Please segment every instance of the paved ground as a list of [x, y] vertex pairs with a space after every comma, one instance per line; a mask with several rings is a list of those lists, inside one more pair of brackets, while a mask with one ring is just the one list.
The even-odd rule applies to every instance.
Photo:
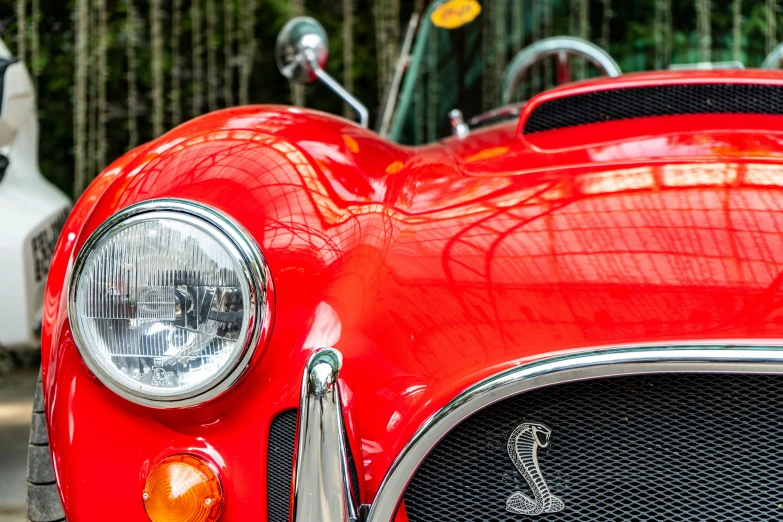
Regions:
[[15, 370], [9, 375], [0, 375], [0, 522], [21, 522], [25, 520], [26, 470], [26, 455], [34, 392], [37, 375], [37, 370]]

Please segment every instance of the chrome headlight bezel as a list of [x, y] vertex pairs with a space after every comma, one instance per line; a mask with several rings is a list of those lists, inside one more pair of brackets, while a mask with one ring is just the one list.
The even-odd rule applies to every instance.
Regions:
[[[177, 408], [197, 405], [216, 398], [234, 385], [247, 368], [253, 356], [266, 341], [271, 323], [273, 293], [270, 271], [260, 248], [250, 234], [234, 220], [223, 213], [206, 205], [183, 199], [166, 198], [146, 201], [129, 206], [112, 215], [91, 234], [81, 248], [75, 260], [68, 285], [68, 318], [74, 342], [86, 365], [99, 380], [116, 394], [132, 402], [154, 408]], [[208, 381], [185, 393], [163, 397], [133, 389], [114, 378], [87, 346], [87, 341], [80, 328], [76, 310], [76, 300], [78, 284], [91, 252], [99, 245], [118, 231], [133, 224], [156, 218], [163, 218], [178, 221], [198, 228], [212, 236], [226, 251], [236, 258], [241, 269], [240, 273], [249, 290], [248, 311], [248, 323], [241, 347], [226, 366]], [[216, 230], [216, 235], [204, 225]]]

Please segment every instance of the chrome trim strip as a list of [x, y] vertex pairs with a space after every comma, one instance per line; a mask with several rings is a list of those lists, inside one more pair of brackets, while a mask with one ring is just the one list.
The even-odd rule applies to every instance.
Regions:
[[303, 378], [299, 413], [296, 463], [294, 476], [292, 522], [351, 522], [359, 519], [359, 501], [354, 498], [347, 457], [349, 449], [346, 443], [344, 427], [343, 410], [338, 383], [339, 372], [342, 366], [342, 355], [336, 349], [326, 348], [315, 352], [308, 360]]
[[[251, 235], [238, 223], [221, 212], [208, 206], [188, 200], [172, 198], [165, 198], [146, 201], [129, 206], [112, 215], [89, 236], [77, 255], [68, 284], [68, 318], [75, 343], [88, 367], [104, 385], [123, 398], [139, 404], [155, 408], [173, 408], [193, 406], [215, 398], [234, 385], [247, 368], [257, 347], [263, 343], [271, 325], [273, 311], [271, 274], [260, 248]], [[238, 257], [250, 294], [248, 310], [250, 315], [244, 345], [234, 362], [212, 381], [184, 396], [158, 398], [138, 393], [117, 383], [84, 347], [85, 341], [74, 318], [77, 283], [89, 255], [96, 245], [115, 230], [137, 220], [146, 220], [156, 216], [171, 218], [202, 227], [206, 223], [221, 232], [221, 237], [214, 237]]]
[[[528, 69], [536, 62], [552, 55], [575, 55], [580, 56], [588, 60], [598, 69], [604, 71], [606, 75], [613, 78], [619, 76], [623, 73], [615, 60], [602, 48], [590, 42], [580, 38], [568, 36], [553, 36], [533, 43], [521, 50], [513, 58], [504, 72], [501, 93], [502, 91], [502, 106], [510, 104], [516, 88]], [[560, 57], [560, 61], [567, 61]]]
[[728, 340], [722, 347], [717, 341], [711, 344], [692, 343], [664, 346], [640, 346], [610, 349], [567, 355], [528, 364], [492, 376], [468, 388], [431, 417], [420, 427], [398, 456], [381, 484], [366, 522], [391, 522], [407, 486], [421, 463], [440, 440], [457, 425], [469, 416], [484, 408], [505, 398], [531, 390], [555, 384], [601, 377], [654, 373], [783, 373], [783, 347], [776, 340], [765, 341], [750, 341], [748, 345], [739, 345]]

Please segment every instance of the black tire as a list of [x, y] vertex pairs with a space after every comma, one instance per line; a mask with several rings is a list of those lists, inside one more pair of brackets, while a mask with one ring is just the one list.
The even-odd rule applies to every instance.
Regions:
[[27, 473], [27, 521], [32, 522], [54, 522], [65, 521], [65, 517], [54, 476], [43, 404], [42, 381], [40, 371], [35, 394], [28, 450]]

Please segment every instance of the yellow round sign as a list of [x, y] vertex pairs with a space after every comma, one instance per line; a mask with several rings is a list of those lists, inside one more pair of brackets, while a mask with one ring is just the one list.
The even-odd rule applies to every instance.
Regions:
[[449, 0], [435, 9], [431, 16], [431, 20], [434, 25], [446, 29], [455, 29], [473, 21], [481, 12], [482, 8], [477, 0]]

